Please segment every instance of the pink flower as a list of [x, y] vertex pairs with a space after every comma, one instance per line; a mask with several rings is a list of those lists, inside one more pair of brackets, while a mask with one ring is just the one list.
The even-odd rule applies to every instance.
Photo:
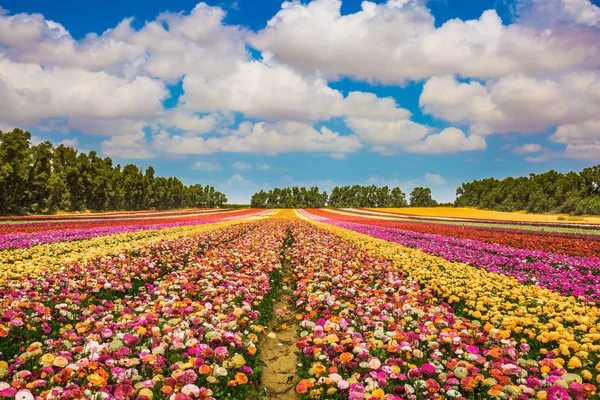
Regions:
[[435, 367], [432, 364], [426, 363], [421, 366], [421, 372], [425, 375], [431, 375], [435, 373], [436, 371]]
[[547, 400], [567, 400], [569, 399], [569, 395], [567, 390], [562, 387], [557, 385], [552, 385], [547, 391]]

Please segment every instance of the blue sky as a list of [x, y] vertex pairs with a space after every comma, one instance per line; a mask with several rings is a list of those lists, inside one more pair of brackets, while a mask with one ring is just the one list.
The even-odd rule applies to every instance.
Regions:
[[492, 176], [500, 178], [550, 170], [578, 170], [600, 162], [600, 48], [600, 9], [597, 1], [581, 0], [430, 0], [394, 0], [373, 2], [320, 0], [286, 3], [279, 1], [160, 1], [156, 0], [87, 2], [78, 1], [4, 0], [0, 14], [0, 94], [10, 106], [0, 107], [0, 130], [20, 125], [30, 130], [37, 140], [67, 143], [85, 151], [94, 149], [122, 164], [133, 162], [143, 167], [153, 165], [159, 175], [177, 176], [186, 183], [210, 183], [226, 193], [232, 202], [247, 202], [254, 191], [275, 186], [316, 185], [329, 191], [334, 185], [369, 184], [400, 186], [408, 193], [414, 185], [429, 185], [438, 201], [452, 201], [461, 182]]

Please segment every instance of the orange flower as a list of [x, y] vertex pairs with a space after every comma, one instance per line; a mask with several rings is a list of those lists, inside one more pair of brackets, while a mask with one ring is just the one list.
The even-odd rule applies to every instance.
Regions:
[[493, 396], [499, 396], [501, 393], [502, 386], [500, 385], [494, 385], [487, 393], [488, 395]]
[[173, 393], [173, 388], [171, 386], [165, 385], [163, 386], [162, 386], [160, 390], [167, 396]]
[[255, 346], [249, 346], [248, 349], [247, 348], [249, 354], [253, 356], [254, 355], [256, 354], [257, 350]]
[[501, 348], [494, 348], [490, 350], [489, 351], [488, 353], [491, 357], [496, 358], [501, 357], [503, 352]]
[[106, 381], [99, 373], [95, 373], [88, 375], [87, 379], [92, 385], [101, 387], [105, 385]]
[[205, 365], [200, 366], [198, 370], [201, 375], [208, 375], [212, 374], [213, 368], [210, 366], [205, 364]]
[[340, 355], [340, 359], [342, 363], [347, 363], [353, 360], [354, 356], [351, 354], [353, 353], [345, 352]]
[[235, 376], [235, 380], [237, 383], [238, 384], [246, 384], [248, 381], [248, 377], [243, 373], [237, 373]]
[[296, 388], [296, 392], [299, 394], [303, 394], [307, 393], [308, 389], [314, 386], [310, 380], [306, 379], [303, 379], [297, 384]]

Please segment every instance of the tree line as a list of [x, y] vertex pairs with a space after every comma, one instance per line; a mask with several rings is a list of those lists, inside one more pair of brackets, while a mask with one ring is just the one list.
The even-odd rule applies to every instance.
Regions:
[[[308, 189], [304, 187], [276, 188], [268, 191], [262, 190], [254, 194], [251, 199], [251, 207], [256, 208], [320, 208], [328, 206], [338, 208], [381, 207], [404, 207], [408, 206], [405, 193], [398, 187], [390, 189], [388, 186], [378, 187], [374, 185], [368, 186], [353, 185], [353, 186], [334, 187], [329, 196], [326, 191], [320, 192], [319, 187], [312, 187]], [[436, 201], [432, 199], [431, 189], [422, 187], [415, 187], [410, 195], [410, 205], [417, 207], [428, 207], [437, 205]]]
[[523, 210], [533, 213], [564, 213], [576, 215], [587, 214], [600, 214], [600, 165], [587, 168], [578, 173], [572, 171], [565, 174], [553, 170], [540, 174], [530, 174], [529, 176], [516, 178], [510, 177], [500, 180], [493, 178], [484, 179], [462, 184], [456, 191], [457, 197], [455, 205], [459, 207], [468, 206], [510, 212]]
[[195, 185], [187, 186], [175, 177], [154, 177], [155, 171], [151, 166], [143, 171], [135, 165], [129, 164], [122, 167], [118, 164], [114, 165], [110, 157], [100, 158], [95, 151], [85, 153], [64, 145], [54, 146], [48, 140], [36, 145], [31, 145], [31, 133], [15, 128], [12, 132], [0, 132], [0, 214], [11, 214], [38, 213], [59, 211], [107, 211], [217, 207], [227, 202], [227, 197], [210, 186]]

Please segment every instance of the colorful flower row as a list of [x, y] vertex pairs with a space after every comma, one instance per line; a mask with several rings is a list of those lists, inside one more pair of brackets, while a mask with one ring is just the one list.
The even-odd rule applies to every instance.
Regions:
[[189, 209], [164, 211], [158, 210], [134, 211], [109, 212], [101, 213], [91, 213], [42, 215], [8, 216], [0, 216], [0, 224], [7, 223], [35, 222], [44, 223], [52, 223], [57, 221], [82, 220], [109, 219], [127, 218], [131, 219], [138, 218], [147, 218], [153, 216], [171, 216], [211, 212], [216, 211], [216, 209], [207, 209]]
[[463, 227], [459, 226], [422, 222], [412, 222], [389, 218], [384, 219], [366, 215], [354, 215], [348, 212], [342, 213], [319, 210], [311, 210], [312, 213], [332, 219], [343, 220], [348, 222], [363, 223], [385, 227], [394, 228], [422, 233], [443, 235], [456, 238], [471, 239], [487, 243], [496, 244], [530, 250], [542, 250], [547, 252], [558, 253], [582, 257], [600, 257], [600, 235], [572, 234], [553, 232], [541, 232], [525, 231], [517, 229], [468, 226]]
[[600, 225], [594, 224], [572, 224], [568, 223], [548, 224], [531, 222], [503, 221], [469, 220], [454, 218], [433, 218], [415, 215], [402, 215], [378, 209], [368, 209], [358, 208], [356, 209], [335, 209], [338, 211], [350, 212], [354, 214], [377, 216], [406, 221], [411, 222], [423, 222], [452, 225], [457, 226], [469, 226], [495, 228], [503, 228], [526, 231], [543, 232], [571, 233], [574, 234], [600, 235]]
[[472, 319], [475, 324], [497, 329], [500, 336], [507, 338], [513, 337], [530, 345], [532, 357], [550, 353], [560, 357], [559, 361], [570, 370], [576, 371], [583, 376], [591, 377], [591, 371], [600, 371], [600, 309], [584, 305], [572, 297], [566, 297], [533, 285], [523, 285], [511, 277], [490, 272], [465, 264], [447, 261], [423, 252], [336, 226], [312, 221], [318, 225], [353, 243], [365, 251], [382, 256], [391, 261], [395, 267], [451, 304], [457, 314]]
[[317, 210], [307, 214], [324, 222], [397, 243], [403, 246], [420, 249], [427, 253], [442, 257], [447, 260], [465, 263], [493, 272], [512, 276], [523, 284], [540, 286], [568, 296], [575, 296], [590, 302], [600, 302], [600, 258], [585, 258], [552, 253], [539, 250], [528, 250], [487, 243], [476, 240], [457, 238], [442, 235], [422, 233], [378, 226], [382, 221], [365, 218], [361, 219], [361, 223], [347, 222], [342, 219], [331, 219], [317, 216]]
[[518, 219], [504, 219], [482, 218], [476, 218], [454, 217], [447, 216], [443, 217], [439, 216], [429, 216], [413, 214], [408, 214], [395, 211], [391, 211], [394, 209], [385, 209], [359, 208], [358, 210], [372, 211], [410, 218], [412, 219], [431, 220], [436, 220], [475, 222], [513, 225], [547, 227], [563, 228], [564, 227], [576, 227], [588, 230], [600, 230], [600, 225], [592, 223], [566, 222], [549, 222], [527, 221], [522, 221]]
[[97, 258], [117, 254], [135, 247], [144, 245], [152, 241], [164, 239], [172, 239], [205, 231], [207, 229], [214, 229], [209, 224], [227, 224], [238, 223], [247, 219], [259, 218], [268, 214], [256, 214], [249, 216], [245, 215], [229, 218], [224, 223], [217, 219], [208, 220], [201, 224], [155, 230], [145, 230], [106, 236], [101, 236], [90, 239], [71, 242], [61, 242], [44, 244], [22, 249], [13, 249], [0, 251], [0, 282], [10, 279], [19, 279], [23, 276], [33, 277], [61, 267], [65, 264], [83, 262]]
[[580, 369], [567, 366], [557, 353], [533, 354], [527, 340], [520, 341], [500, 330], [477, 324], [456, 315], [448, 304], [437, 299], [434, 291], [421, 287], [375, 252], [364, 252], [349, 242], [324, 230], [304, 224], [295, 227], [292, 260], [298, 283], [295, 291], [298, 316], [302, 330], [297, 344], [301, 365], [301, 379], [295, 388], [301, 399], [431, 399], [442, 398], [473, 399], [503, 398], [522, 399], [562, 399], [569, 395], [580, 400], [592, 397], [597, 389], [589, 372], [579, 374]]
[[178, 217], [167, 217], [157, 216], [152, 218], [91, 221], [77, 221], [54, 224], [40, 223], [31, 225], [27, 224], [0, 225], [0, 249], [28, 247], [41, 243], [45, 243], [69, 240], [79, 240], [91, 237], [144, 229], [148, 230], [202, 223], [216, 219], [238, 218], [254, 214], [261, 211], [253, 210], [243, 210], [241, 211], [225, 211], [197, 214]]
[[[30, 340], [16, 358], [0, 361], [0, 396], [42, 399], [134, 399], [142, 400], [165, 399], [180, 400], [199, 399], [246, 398], [255, 390], [251, 384], [261, 374], [257, 345], [265, 330], [259, 321], [264, 299], [268, 297], [274, 277], [280, 267], [281, 247], [285, 232], [278, 219], [267, 220], [238, 225], [213, 232], [212, 239], [223, 238], [223, 242], [205, 249], [207, 236], [201, 235], [177, 239], [152, 246], [143, 251], [130, 253], [127, 260], [114, 260], [121, 265], [107, 265], [107, 270], [117, 271], [130, 268], [135, 273], [158, 274], [118, 296], [95, 296], [91, 302], [81, 295], [84, 288], [74, 282], [63, 284], [56, 281], [47, 283], [56, 290], [52, 297], [59, 307], [58, 313], [50, 312], [47, 323], [56, 324], [49, 336]], [[126, 288], [131, 273], [117, 274], [104, 284]], [[43, 290], [44, 286], [36, 282], [35, 291]], [[144, 264], [149, 268], [148, 272], [139, 270]]]
[[[18, 280], [6, 282], [0, 288], [0, 347], [4, 357], [12, 358], [22, 345], [34, 337], [38, 340], [54, 339], [64, 322], [77, 323], [74, 317], [82, 305], [108, 299], [114, 300], [137, 293], [140, 287], [153, 282], [181, 266], [184, 261], [189, 262], [190, 258], [201, 256], [207, 249], [228, 241], [246, 232], [246, 224], [220, 229], [216, 235], [217, 226], [209, 226], [204, 232], [191, 236], [187, 236], [171, 241], [157, 241], [115, 256], [92, 260], [84, 264], [74, 263], [36, 277], [25, 276]], [[194, 254], [175, 253], [178, 258], [165, 258], [183, 246], [195, 250]]]

